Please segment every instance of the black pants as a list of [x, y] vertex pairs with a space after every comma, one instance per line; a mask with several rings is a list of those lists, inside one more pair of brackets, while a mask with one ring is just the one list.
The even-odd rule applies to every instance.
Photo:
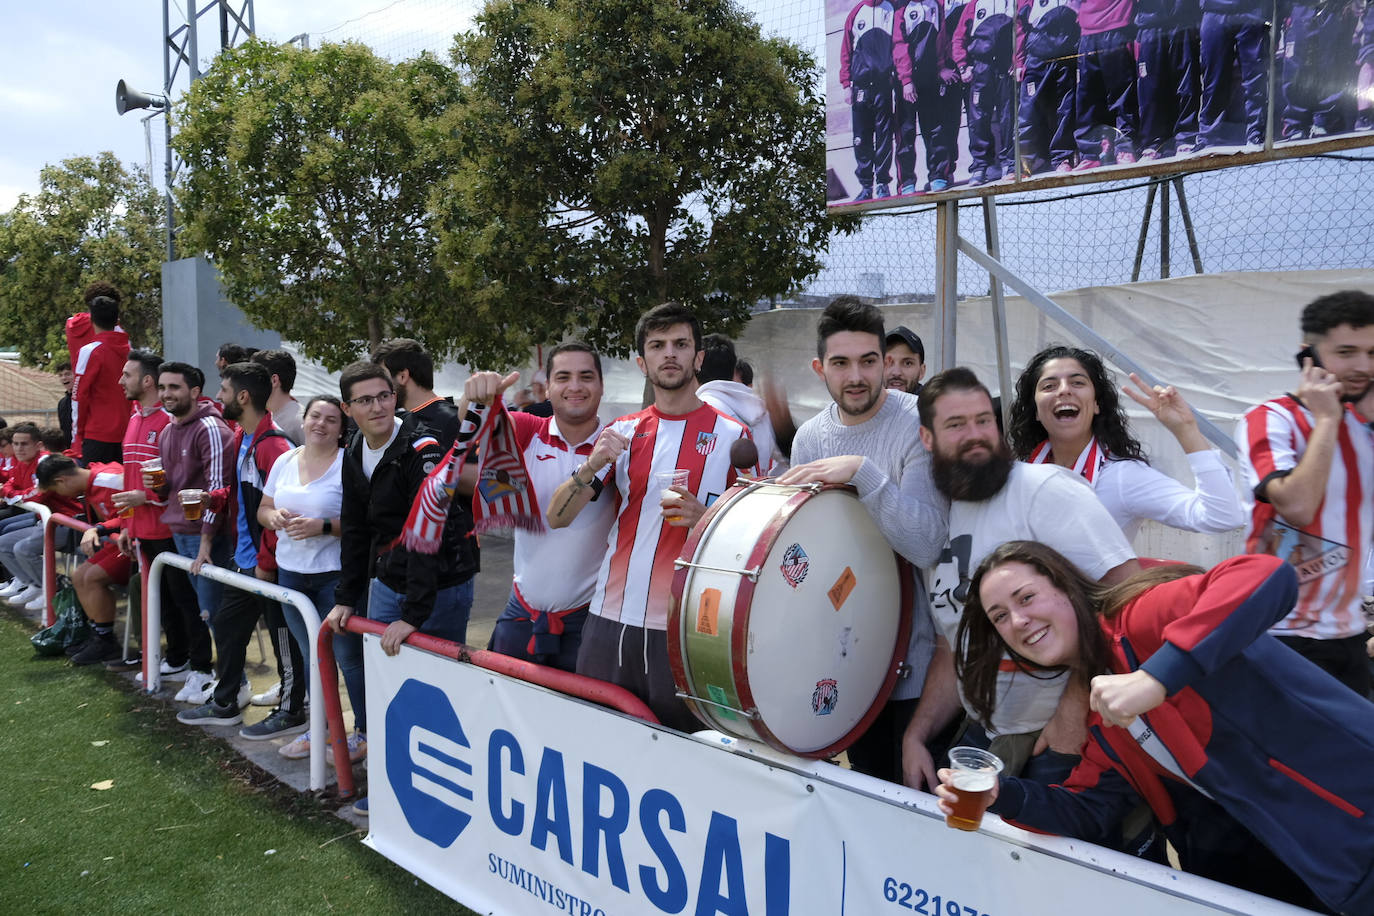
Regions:
[[1136, 83], [1135, 34], [1134, 26], [1081, 36], [1075, 104], [1077, 126], [1074, 137], [1082, 160], [1100, 160], [1104, 154], [1103, 140], [1107, 141], [1107, 151], [1135, 153], [1138, 132]]
[[1020, 102], [1018, 114], [1018, 135], [1021, 156], [1034, 175], [1071, 161], [1076, 151], [1074, 132], [1076, 127], [1074, 110], [1078, 63], [1071, 58], [1046, 60], [1027, 54], [1024, 77], [1020, 85]]
[[875, 182], [882, 184], [890, 182], [894, 137], [894, 85], [890, 80], [869, 86], [853, 86], [852, 114], [856, 175], [864, 188], [871, 188]]
[[82, 465], [88, 465], [93, 462], [118, 462], [122, 460], [122, 442], [107, 442], [91, 439], [83, 439], [81, 453]]
[[1280, 636], [1279, 640], [1290, 647], [1363, 697], [1369, 698], [1372, 687], [1369, 659], [1365, 647], [1368, 637], [1363, 633], [1339, 639], [1316, 639], [1292, 636]]
[[[277, 639], [273, 640], [274, 651], [280, 653], [276, 660], [282, 679], [280, 708], [293, 713], [303, 712], [306, 689], [306, 672], [300, 649], [290, 637], [280, 605], [276, 602], [257, 594], [226, 585], [220, 609], [214, 615], [213, 628], [218, 655], [217, 672], [218, 681], [213, 702], [222, 707], [237, 707], [237, 695], [244, 676], [247, 648], [258, 620], [264, 617], [269, 628], [278, 630]], [[251, 577], [255, 570], [239, 568], [238, 572]]]
[[1140, 123], [1140, 144], [1143, 149], [1154, 149], [1162, 156], [1172, 155], [1180, 144], [1194, 144], [1196, 140], [1200, 99], [1200, 41], [1198, 27], [1177, 29], [1157, 28], [1141, 28], [1138, 32], [1139, 49], [1137, 86]]
[[704, 728], [684, 701], [676, 696], [676, 686], [668, 660], [666, 631], [624, 624], [590, 613], [583, 628], [576, 673], [606, 681], [626, 689], [644, 701], [664, 725], [681, 731], [692, 732]]
[[[186, 572], [178, 567], [166, 566], [161, 570], [163, 597], [161, 621], [167, 644], [165, 659], [174, 666], [188, 663], [193, 670], [208, 674], [212, 669], [211, 636], [206, 624], [201, 618], [197, 596]], [[139, 551], [149, 564], [162, 552], [177, 554], [173, 540], [168, 539], [139, 539]]]

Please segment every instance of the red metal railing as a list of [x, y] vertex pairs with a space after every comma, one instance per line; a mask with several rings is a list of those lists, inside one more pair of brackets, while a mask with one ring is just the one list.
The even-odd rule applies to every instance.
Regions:
[[[417, 632], [404, 641], [407, 645], [602, 705], [653, 724], [660, 721], [641, 699], [623, 688], [600, 680], [529, 662], [487, 650], [473, 649], [468, 646]], [[334, 756], [340, 798], [354, 795], [355, 788], [344, 727], [333, 644], [333, 631], [326, 626], [320, 629], [317, 648], [322, 679], [322, 691], [330, 736], [329, 747]], [[380, 635], [387, 629], [385, 623], [354, 615], [348, 619], [345, 628], [351, 633]]]

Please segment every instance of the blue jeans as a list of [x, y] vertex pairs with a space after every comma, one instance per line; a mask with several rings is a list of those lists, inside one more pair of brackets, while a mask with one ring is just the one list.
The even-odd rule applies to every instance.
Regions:
[[38, 516], [29, 512], [21, 512], [20, 514], [0, 520], [0, 534], [4, 534], [24, 527], [28, 527], [36, 524], [38, 520]]
[[[474, 593], [473, 579], [437, 591], [433, 611], [419, 632], [459, 642], [465, 641], [466, 629]], [[337, 634], [334, 643], [336, 663], [343, 677], [354, 712], [355, 728], [366, 733], [365, 679], [361, 637], [356, 633]], [[389, 623], [401, 619], [401, 608], [404, 598], [374, 578], [353, 612], [380, 622]]]
[[[191, 580], [196, 593], [203, 620], [211, 621], [220, 605], [224, 587], [221, 583], [202, 576], [191, 576]], [[234, 569], [233, 563], [232, 542], [228, 535], [221, 533], [211, 543], [211, 563], [225, 569]], [[194, 560], [199, 555], [201, 535], [180, 534], [173, 532], [173, 539], [178, 555]]]
[[[507, 605], [495, 624], [489, 648], [501, 654], [575, 673], [582, 632], [589, 611], [585, 608], [562, 617], [564, 630], [559, 636], [548, 633], [547, 618], [541, 616], [541, 625], [538, 634], [532, 620], [512, 589]], [[529, 643], [533, 637], [536, 651], [530, 654]]]
[[[314, 605], [322, 622], [334, 605], [334, 593], [341, 574], [338, 570], [313, 573], [300, 573], [279, 567], [278, 574], [278, 585], [303, 593]], [[297, 643], [305, 660], [312, 657], [307, 628], [299, 610], [292, 604], [283, 604], [283, 614], [292, 637]], [[350, 703], [354, 700], [350, 687]]]

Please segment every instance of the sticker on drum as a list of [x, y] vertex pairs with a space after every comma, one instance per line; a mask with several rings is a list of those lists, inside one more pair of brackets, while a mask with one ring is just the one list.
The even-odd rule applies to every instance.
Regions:
[[794, 590], [804, 581], [810, 568], [809, 561], [807, 555], [799, 543], [794, 542], [785, 550], [780, 568], [784, 578]]
[[838, 612], [853, 590], [857, 583], [857, 579], [851, 567], [846, 566], [843, 572], [832, 587], [828, 590], [827, 594], [834, 609]]
[[836, 679], [823, 679], [817, 682], [811, 698], [811, 707], [814, 714], [821, 716], [832, 714], [838, 703], [839, 693]]
[[709, 636], [718, 636], [717, 624], [721, 594], [720, 589], [710, 588], [705, 588], [701, 595], [696, 622], [696, 631], [701, 634]]

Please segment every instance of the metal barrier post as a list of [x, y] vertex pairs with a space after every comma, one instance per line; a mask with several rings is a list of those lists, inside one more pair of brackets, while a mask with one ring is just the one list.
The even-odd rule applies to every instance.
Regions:
[[44, 581], [43, 585], [44, 595], [44, 626], [50, 626], [57, 621], [53, 604], [56, 592], [56, 565], [55, 528], [59, 526], [82, 532], [94, 526], [60, 513], [53, 513], [49, 511], [43, 519], [44, 567]]
[[[317, 647], [321, 621], [317, 610], [309, 599], [300, 592], [206, 563], [198, 574], [238, 589], [250, 592], [280, 603], [293, 605], [301, 614], [311, 643], [309, 655], [309, 690], [313, 696], [320, 697], [323, 691]], [[145, 687], [149, 693], [155, 693], [160, 687], [161, 646], [161, 567], [171, 564], [190, 573], [193, 560], [167, 550], [158, 555], [151, 564], [145, 589], [147, 596], [146, 630], [144, 652]], [[310, 729], [311, 748], [309, 785], [312, 792], [325, 789], [325, 712], [320, 703], [313, 701], [310, 705]]]

